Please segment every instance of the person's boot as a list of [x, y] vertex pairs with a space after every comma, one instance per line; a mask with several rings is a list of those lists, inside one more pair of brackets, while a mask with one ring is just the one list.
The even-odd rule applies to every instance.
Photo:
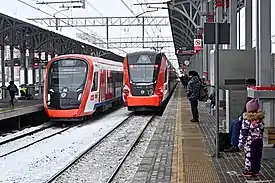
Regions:
[[247, 171], [243, 171], [242, 175], [246, 177], [251, 177], [252, 176], [252, 172]]
[[199, 122], [199, 119], [194, 118], [189, 121], [191, 122]]

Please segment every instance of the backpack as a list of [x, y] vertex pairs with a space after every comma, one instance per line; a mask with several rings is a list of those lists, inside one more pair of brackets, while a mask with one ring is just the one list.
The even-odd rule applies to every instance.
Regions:
[[18, 90], [16, 86], [14, 85], [10, 85], [10, 91], [16, 93]]
[[200, 84], [199, 99], [199, 101], [207, 101], [208, 99], [208, 91], [206, 87], [202, 84]]

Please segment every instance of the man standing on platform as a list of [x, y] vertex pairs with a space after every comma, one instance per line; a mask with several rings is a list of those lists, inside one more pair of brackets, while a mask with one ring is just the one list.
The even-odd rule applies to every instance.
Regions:
[[191, 106], [192, 116], [193, 114], [193, 119], [189, 121], [194, 122], [199, 122], [198, 104], [198, 102], [200, 95], [200, 90], [201, 84], [198, 73], [195, 71], [189, 71], [189, 75], [191, 78], [188, 83], [187, 86], [187, 97], [190, 102]]
[[18, 89], [16, 85], [15, 86], [14, 81], [10, 81], [9, 84], [10, 84], [7, 88], [8, 92], [9, 90], [10, 98], [10, 104], [13, 108], [14, 104], [14, 101], [15, 95], [18, 91]]

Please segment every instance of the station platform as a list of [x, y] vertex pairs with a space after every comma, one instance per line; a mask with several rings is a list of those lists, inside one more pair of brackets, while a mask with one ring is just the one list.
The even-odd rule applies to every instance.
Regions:
[[251, 177], [247, 178], [242, 176], [243, 166], [243, 153], [225, 153], [221, 152], [221, 158], [217, 159], [212, 156], [215, 151], [215, 116], [211, 115], [208, 108], [206, 108], [204, 103], [199, 104], [200, 119], [200, 123], [190, 123], [191, 116], [190, 105], [185, 96], [185, 91], [181, 83], [179, 83], [165, 110], [157, 128], [149, 144], [132, 182], [134, 183], [147, 182], [162, 182], [166, 183], [170, 182], [174, 183], [178, 182], [193, 183], [214, 183], [219, 182], [223, 183], [244, 182], [259, 182], [266, 183], [275, 182], [275, 160], [262, 160], [261, 176], [257, 177]]
[[8, 102], [1, 102], [1, 99], [0, 102], [0, 121], [3, 120], [10, 118], [16, 117], [24, 115], [33, 113], [38, 112], [43, 110], [43, 104], [42, 100], [17, 100], [19, 101], [14, 104], [14, 108], [13, 106], [12, 108]]

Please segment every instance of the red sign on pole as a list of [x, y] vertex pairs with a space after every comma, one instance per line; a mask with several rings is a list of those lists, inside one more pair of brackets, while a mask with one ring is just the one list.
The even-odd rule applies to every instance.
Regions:
[[194, 51], [198, 51], [203, 50], [202, 41], [201, 39], [194, 39]]

